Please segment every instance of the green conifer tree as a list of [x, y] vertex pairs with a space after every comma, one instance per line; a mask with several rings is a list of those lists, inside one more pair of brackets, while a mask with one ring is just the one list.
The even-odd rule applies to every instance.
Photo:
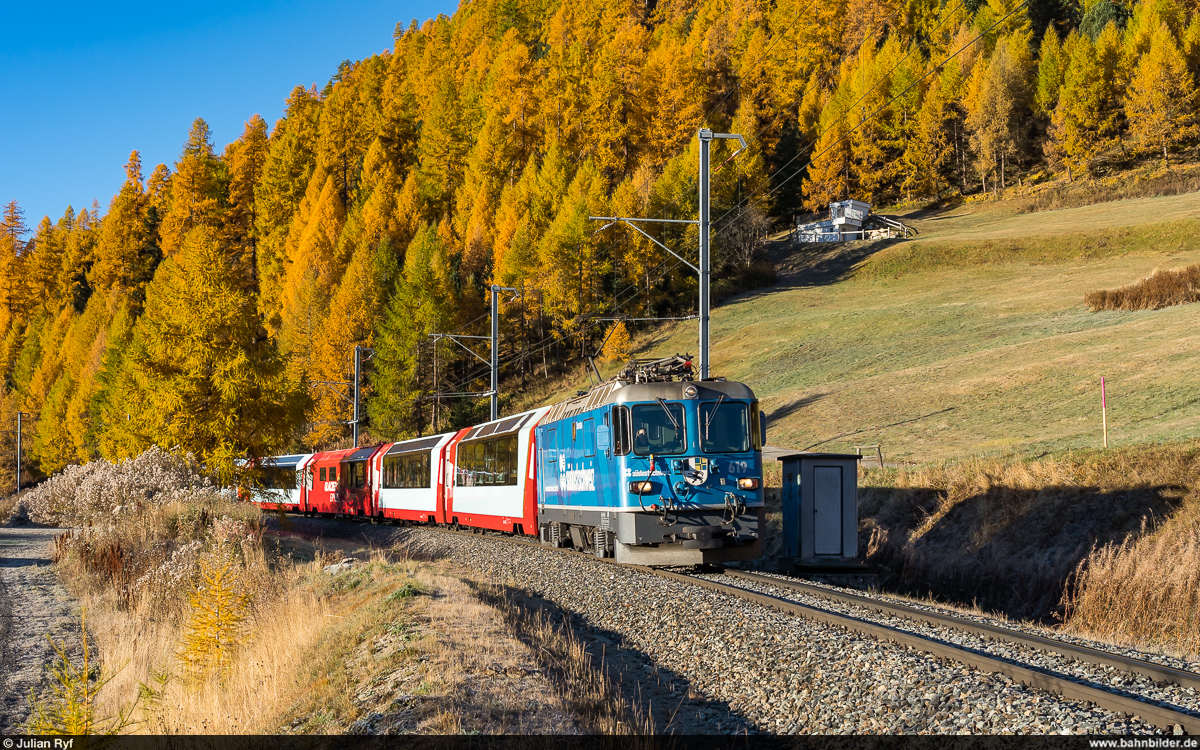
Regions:
[[1056, 30], [1052, 24], [1047, 29], [1042, 39], [1037, 72], [1037, 82], [1034, 97], [1035, 112], [1049, 119], [1058, 103], [1059, 90], [1062, 85], [1068, 59], [1062, 47]]
[[161, 264], [147, 296], [145, 312], [136, 324], [131, 383], [135, 390], [125, 396], [142, 406], [131, 429], [166, 449], [178, 446], [200, 457], [229, 482], [236, 472], [235, 459], [272, 455], [288, 446], [299, 427], [307, 404], [306, 384], [288, 380], [284, 361], [266, 333], [252, 296], [236, 276], [233, 253], [219, 244], [215, 231], [202, 226], [189, 232], [179, 252]]

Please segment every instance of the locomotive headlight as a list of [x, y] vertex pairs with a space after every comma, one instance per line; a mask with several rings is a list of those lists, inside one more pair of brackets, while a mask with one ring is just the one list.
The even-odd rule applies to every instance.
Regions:
[[740, 478], [737, 482], [738, 489], [749, 490], [753, 490], [759, 488], [760, 484], [760, 478]]
[[683, 390], [683, 394], [685, 398], [696, 398], [698, 394], [698, 389], [693, 385], [686, 385]]
[[631, 481], [629, 484], [629, 492], [633, 494], [642, 495], [646, 495], [651, 494], [654, 490], [654, 483], [649, 481]]

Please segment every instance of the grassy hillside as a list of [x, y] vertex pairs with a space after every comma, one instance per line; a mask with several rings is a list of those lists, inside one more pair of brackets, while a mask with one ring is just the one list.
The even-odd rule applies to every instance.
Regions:
[[[1195, 324], [1200, 309], [1187, 305], [1155, 311], [1091, 313], [1082, 301], [1086, 292], [1128, 284], [1162, 268], [1176, 268], [1200, 262], [1200, 193], [1193, 193], [1026, 214], [1018, 202], [969, 204], [909, 216], [922, 235], [908, 242], [777, 248], [780, 284], [727, 301], [713, 312], [714, 373], [751, 383], [770, 417], [769, 443], [794, 448], [850, 449], [853, 445], [882, 443], [887, 460], [919, 462], [982, 454], [1035, 453], [1101, 445], [1100, 376], [1108, 382], [1110, 445], [1200, 437], [1200, 332]], [[640, 357], [695, 350], [695, 322], [667, 326], [643, 340]]]

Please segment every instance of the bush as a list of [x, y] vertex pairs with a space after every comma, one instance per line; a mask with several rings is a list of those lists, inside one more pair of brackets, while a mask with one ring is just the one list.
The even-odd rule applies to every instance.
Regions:
[[1170, 306], [1200, 301], [1200, 263], [1181, 270], [1156, 271], [1148, 277], [1137, 283], [1113, 290], [1099, 290], [1087, 294], [1084, 300], [1093, 312], [1105, 310], [1155, 310]]
[[128, 609], [140, 600], [164, 615], [181, 615], [186, 608], [185, 592], [191, 589], [205, 551], [218, 546], [232, 551], [243, 564], [261, 559], [263, 520], [258, 507], [237, 501], [214, 486], [191, 458], [153, 448], [139, 457], [118, 463], [100, 461], [68, 468], [22, 496], [34, 521], [76, 526], [55, 539], [54, 560], [69, 578], [85, 583], [89, 589], [113, 592], [120, 607]]
[[23, 495], [22, 502], [28, 509], [31, 520], [40, 524], [88, 526], [121, 513], [137, 512], [149, 505], [162, 505], [217, 499], [220, 493], [211, 478], [202, 473], [199, 465], [191, 456], [165, 452], [156, 446], [136, 457], [117, 463], [99, 460], [87, 464], [70, 466]]
[[242, 627], [249, 613], [252, 594], [246, 590], [238, 562], [222, 545], [211, 555], [201, 559], [199, 579], [190, 597], [191, 615], [179, 656], [181, 662], [197, 677], [221, 673], [230, 665], [235, 651], [242, 642]]
[[1200, 190], [1200, 172], [1193, 167], [1175, 167], [1165, 171], [1159, 169], [1134, 171], [1098, 181], [1079, 181], [1051, 186], [1038, 191], [1024, 201], [1017, 204], [1017, 213], [1031, 213], [1079, 207], [1124, 200], [1187, 194]]

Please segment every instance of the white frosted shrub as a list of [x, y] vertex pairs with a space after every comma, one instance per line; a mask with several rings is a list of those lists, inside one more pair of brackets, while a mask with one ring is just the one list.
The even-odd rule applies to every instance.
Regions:
[[115, 463], [99, 459], [83, 465], [70, 466], [26, 493], [21, 499], [33, 522], [50, 525], [91, 526], [113, 521], [115, 516], [140, 512], [151, 505], [163, 505], [176, 502], [185, 503], [217, 499], [220, 492], [210, 477], [203, 474], [200, 466], [191, 455], [168, 452], [156, 446], [136, 457]]

